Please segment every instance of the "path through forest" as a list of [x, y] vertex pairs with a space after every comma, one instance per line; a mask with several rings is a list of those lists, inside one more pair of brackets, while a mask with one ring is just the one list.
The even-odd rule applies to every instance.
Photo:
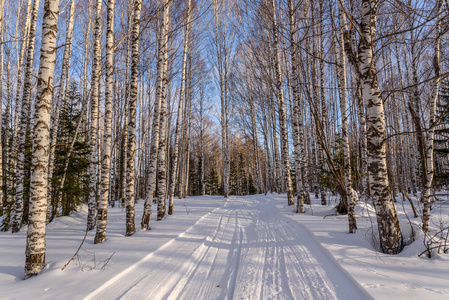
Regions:
[[281, 214], [276, 207], [276, 200], [260, 195], [235, 198], [231, 197], [226, 203], [203, 217], [185, 232], [108, 281], [85, 299], [269, 299], [363, 299], [372, 298], [339, 265], [306, 228]]

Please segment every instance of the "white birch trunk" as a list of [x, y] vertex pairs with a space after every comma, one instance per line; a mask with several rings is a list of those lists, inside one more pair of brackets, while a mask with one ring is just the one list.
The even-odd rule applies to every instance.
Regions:
[[135, 233], [135, 180], [135, 162], [136, 140], [136, 116], [137, 94], [139, 71], [139, 44], [140, 22], [142, 0], [135, 0], [134, 5], [134, 10], [132, 34], [132, 54], [131, 77], [131, 81], [129, 105], [128, 136], [128, 144], [124, 147], [128, 147], [127, 168], [126, 167], [127, 173], [126, 206], [126, 235], [129, 236]]
[[355, 233], [357, 226], [354, 211], [355, 202], [353, 197], [352, 188], [350, 153], [348, 133], [347, 110], [347, 95], [346, 64], [344, 38], [344, 22], [343, 13], [340, 8], [339, 13], [339, 36], [338, 40], [339, 44], [339, 48], [337, 64], [337, 76], [338, 86], [340, 105], [342, 134], [343, 150], [344, 179], [345, 187], [345, 193], [347, 204], [348, 217], [349, 233]]
[[150, 223], [151, 221], [152, 207], [155, 189], [156, 170], [159, 146], [160, 140], [159, 136], [160, 132], [160, 117], [161, 103], [163, 95], [164, 59], [167, 50], [166, 43], [167, 29], [166, 27], [168, 15], [168, 4], [167, 0], [159, 0], [158, 5], [159, 10], [162, 10], [162, 16], [159, 31], [159, 43], [156, 88], [156, 97], [154, 107], [153, 122], [151, 140], [150, 156], [148, 170], [149, 169], [146, 195], [141, 225], [142, 230], [151, 230]]
[[274, 161], [273, 166], [274, 164], [274, 183], [275, 183], [274, 187], [277, 193], [280, 193], [281, 191], [280, 176], [281, 178], [281, 167], [279, 149], [279, 143], [277, 133], [276, 111], [276, 107], [271, 91], [269, 94], [270, 111], [271, 117], [271, 128], [273, 145], [272, 147], [274, 151], [274, 158], [273, 156]]
[[[69, 13], [69, 17], [67, 23], [66, 45], [64, 50], [63, 61], [61, 72], [61, 77], [59, 85], [58, 93], [56, 99], [57, 102], [56, 107], [55, 116], [53, 122], [53, 127], [51, 136], [50, 141], [50, 151], [48, 173], [48, 178], [49, 182], [48, 187], [47, 201], [48, 205], [47, 216], [47, 223], [50, 219], [50, 213], [52, 194], [52, 189], [51, 180], [53, 175], [55, 154], [56, 144], [59, 126], [60, 111], [61, 107], [64, 107], [65, 97], [67, 90], [63, 90], [65, 85], [67, 89], [67, 86], [69, 81], [70, 67], [70, 61], [72, 45], [73, 33], [73, 27], [75, 11], [76, 0], [71, 0], [70, 8]], [[58, 214], [58, 209], [55, 212], [56, 217]]]
[[56, 46], [57, 24], [59, 13], [59, 0], [46, 0], [44, 6], [44, 14], [42, 28], [41, 52], [38, 77], [37, 96], [35, 111], [33, 137], [30, 189], [29, 222], [26, 245], [25, 278], [37, 275], [44, 266], [46, 245], [45, 238], [46, 227], [47, 191], [48, 183], [47, 178], [48, 174], [47, 170], [48, 166], [50, 122], [50, 115], [56, 54]]
[[[387, 176], [386, 155], [386, 141], [385, 118], [383, 101], [377, 79], [377, 73], [374, 54], [376, 31], [378, 0], [363, 0], [362, 3], [360, 28], [361, 36], [358, 54], [358, 75], [361, 79], [362, 93], [365, 103], [367, 119], [367, 132], [368, 168], [373, 202], [376, 212], [381, 249], [384, 253], [391, 254], [397, 254], [403, 249], [403, 240], [395, 207], [392, 198]], [[349, 37], [346, 30], [345, 35], [345, 45], [350, 44]], [[342, 0], [339, 0], [339, 8], [342, 9]]]
[[[13, 160], [13, 164], [12, 168], [15, 170], [17, 164], [18, 146], [18, 138], [17, 138], [19, 123], [19, 116], [20, 96], [20, 92], [22, 88], [22, 82], [23, 62], [25, 51], [28, 47], [28, 36], [30, 24], [32, 3], [32, 0], [28, 0], [27, 10], [26, 15], [26, 19], [24, 31], [22, 34], [26, 37], [24, 42], [20, 43], [20, 49], [17, 54], [20, 57], [17, 61], [17, 83], [15, 99], [14, 129], [13, 130], [12, 142], [10, 146], [10, 153], [15, 155], [16, 157], [11, 159]], [[19, 15], [17, 18], [17, 26], [19, 21]], [[16, 29], [16, 33], [18, 32]], [[20, 14], [20, 8], [19, 11]]]
[[429, 125], [425, 141], [425, 159], [422, 160], [425, 165], [423, 176], [423, 192], [422, 196], [423, 204], [423, 214], [422, 221], [423, 231], [427, 233], [430, 225], [431, 191], [434, 173], [434, 137], [435, 131], [437, 99], [438, 99], [441, 71], [440, 61], [441, 51], [441, 22], [442, 18], [441, 16], [443, 4], [447, 1], [443, 0], [438, 0], [436, 12], [437, 16], [437, 23], [435, 29], [435, 37], [433, 64], [435, 78], [432, 83], [432, 93], [430, 103], [430, 112]]
[[355, 91], [356, 96], [355, 96], [357, 104], [358, 116], [360, 126], [361, 158], [362, 170], [364, 177], [362, 180], [363, 191], [365, 195], [366, 199], [369, 198], [371, 193], [370, 190], [369, 176], [367, 166], [367, 149], [366, 128], [366, 124], [365, 111], [363, 103], [363, 98], [361, 94], [361, 91], [358, 87], [356, 93]]
[[[323, 2], [325, 1], [320, 1], [319, 4], [320, 16], [319, 20], [320, 24], [319, 31], [319, 36], [320, 36], [318, 44], [319, 45], [318, 50], [319, 61], [320, 77], [320, 88], [321, 110], [321, 121], [323, 129], [324, 135], [322, 138], [325, 141], [327, 141], [329, 137], [328, 130], [328, 124], [327, 120], [328, 118], [325, 88], [324, 65], [324, 61], [320, 58], [324, 58], [323, 47], [325, 34], [324, 30], [323, 7]], [[326, 192], [326, 188], [321, 185], [321, 196], [321, 205], [327, 205]], [[325, 151], [322, 146], [320, 152], [321, 166], [321, 171], [324, 172], [326, 167], [324, 161]]]
[[97, 135], [98, 105], [99, 93], [100, 69], [101, 33], [101, 16], [102, 0], [97, 0], [96, 5], [96, 9], [94, 29], [94, 42], [93, 57], [92, 70], [91, 91], [92, 89], [90, 110], [91, 115], [90, 120], [90, 148], [91, 154], [89, 170], [89, 187], [88, 206], [87, 229], [92, 230], [95, 225], [95, 214], [97, 206], [96, 201], [97, 177], [97, 166], [98, 162], [97, 149]]
[[173, 167], [171, 171], [169, 183], [169, 205], [168, 214], [171, 215], [173, 211], [175, 183], [176, 175], [178, 171], [179, 143], [180, 134], [181, 118], [185, 104], [186, 69], [187, 67], [187, 54], [189, 46], [190, 10], [191, 0], [187, 0], [186, 14], [185, 21], [184, 29], [183, 52], [183, 57], [181, 75], [181, 83], [176, 125], [175, 132], [175, 138], [173, 151]]
[[[186, 126], [185, 151], [184, 149], [185, 155], [185, 167], [184, 172], [180, 175], [184, 177], [183, 178], [182, 194], [184, 195], [184, 198], [188, 196], [189, 179], [190, 161], [190, 152], [191, 130], [191, 117], [192, 101], [191, 88], [192, 90], [191, 81], [192, 77], [191, 72], [188, 77], [189, 79], [189, 83], [187, 89], [188, 93], [187, 95], [186, 104], [188, 104], [188, 107], [186, 107], [186, 116], [187, 122]], [[190, 65], [189, 70], [192, 69]]]
[[257, 132], [257, 125], [256, 125], [254, 96], [253, 97], [252, 92], [251, 90], [251, 95], [249, 95], [250, 99], [250, 112], [251, 116], [252, 134], [253, 147], [254, 151], [255, 167], [255, 176], [257, 187], [257, 192], [258, 194], [262, 193], [261, 173], [260, 171], [259, 156], [258, 145], [259, 147]]
[[[90, 35], [92, 24], [91, 18], [93, 7], [93, 3], [89, 3], [88, 8], [88, 21], [85, 39], [84, 40], [85, 44], [84, 42], [83, 69], [83, 101], [89, 97], [88, 94], [88, 77], [89, 55]], [[83, 115], [82, 118], [88, 117]]]
[[[167, 70], [168, 54], [168, 50], [166, 48], [164, 55], [162, 79], [161, 99], [160, 120], [160, 130], [158, 155], [157, 164], [157, 188], [158, 186], [157, 193], [158, 202], [157, 209], [157, 220], [160, 221], [165, 216], [166, 212], [166, 150], [167, 140], [166, 135], [167, 113]], [[165, 47], [167, 48], [167, 34], [164, 39]], [[168, 28], [168, 23], [169, 21], [167, 16], [166, 28]]]
[[39, 0], [35, 0], [31, 14], [30, 31], [29, 29], [28, 41], [27, 58], [25, 68], [22, 102], [19, 131], [18, 132], [18, 141], [16, 173], [16, 194], [14, 208], [14, 213], [12, 221], [12, 233], [19, 232], [22, 220], [24, 201], [23, 195], [25, 170], [24, 171], [25, 153], [26, 133], [29, 126], [30, 116], [31, 94], [32, 87], [31, 82], [34, 52], [37, 16], [39, 5]]
[[[3, 57], [3, 32], [4, 10], [4, 0], [0, 0], [0, 216], [4, 215], [3, 214], [4, 199], [3, 188], [3, 150], [2, 146], [3, 142], [3, 129], [1, 128], [3, 125], [3, 120], [2, 118], [3, 112], [3, 62], [4, 64]], [[5, 125], [5, 129], [7, 128]]]
[[302, 164], [301, 157], [303, 154], [301, 150], [299, 127], [299, 122], [302, 121], [298, 118], [301, 114], [300, 107], [299, 83], [299, 78], [296, 41], [296, 20], [294, 14], [294, 9], [293, 0], [288, 0], [289, 13], [290, 33], [289, 31], [290, 43], [291, 64], [292, 76], [291, 84], [292, 92], [293, 112], [292, 121], [292, 130], [294, 150], [295, 160], [297, 203], [296, 213], [305, 213], [304, 202], [304, 190], [302, 178], [304, 175], [302, 172]]
[[113, 45], [114, 41], [113, 32], [115, 4], [115, 0], [108, 0], [107, 11], [106, 51], [106, 59], [105, 63], [106, 73], [105, 98], [105, 110], [104, 125], [102, 158], [101, 179], [101, 191], [97, 216], [97, 229], [94, 241], [95, 244], [104, 242], [106, 238], [107, 214], [108, 201], [109, 197], [110, 176], [110, 172], [112, 148], [112, 112], [113, 90]]
[[[127, 182], [128, 178], [128, 174], [127, 170], [128, 164], [129, 139], [130, 129], [127, 127], [129, 126], [130, 102], [131, 93], [130, 89], [132, 84], [129, 79], [130, 71], [129, 67], [130, 61], [130, 56], [132, 56], [132, 53], [130, 53], [130, 46], [129, 39], [127, 39], [126, 55], [125, 60], [125, 81], [126, 83], [130, 82], [130, 84], [126, 84], [124, 96], [124, 100], [125, 102], [124, 107], [125, 111], [124, 114], [123, 137], [122, 154], [123, 152], [122, 161], [122, 174], [120, 182], [121, 206], [126, 208], [126, 191], [128, 186]], [[128, 13], [128, 22], [131, 22], [131, 18]], [[139, 18], [139, 28], [140, 26], [140, 16]], [[137, 88], [136, 90], [136, 100], [137, 98]], [[135, 187], [135, 182], [133, 182], [133, 186]], [[130, 9], [128, 6], [128, 12]]]
[[[229, 197], [229, 188], [230, 171], [229, 148], [229, 144], [227, 140], [227, 119], [226, 110], [227, 105], [226, 101], [224, 84], [225, 78], [221, 78], [220, 87], [221, 109], [221, 123], [222, 145], [223, 169], [223, 179], [224, 197], [227, 198]], [[226, 77], [221, 75], [220, 75], [220, 77]]]
[[273, 38], [273, 49], [275, 53], [275, 58], [276, 90], [277, 94], [276, 95], [278, 103], [280, 132], [281, 138], [282, 160], [282, 164], [285, 182], [287, 190], [288, 205], [294, 205], [293, 190], [290, 172], [289, 156], [288, 143], [288, 134], [286, 121], [285, 108], [284, 98], [282, 84], [282, 75], [279, 45], [278, 44], [278, 31], [276, 17], [276, 7], [275, 0], [272, 0], [272, 18], [273, 26], [272, 30]]

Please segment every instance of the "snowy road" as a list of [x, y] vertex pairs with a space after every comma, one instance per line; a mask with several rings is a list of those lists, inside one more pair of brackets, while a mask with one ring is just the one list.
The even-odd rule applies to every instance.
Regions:
[[308, 230], [301, 225], [281, 215], [278, 211], [275, 200], [261, 196], [230, 198], [224, 206], [216, 209], [202, 218], [185, 232], [111, 279], [85, 298], [88, 299], [231, 299], [369, 299], [370, 297], [335, 261]]

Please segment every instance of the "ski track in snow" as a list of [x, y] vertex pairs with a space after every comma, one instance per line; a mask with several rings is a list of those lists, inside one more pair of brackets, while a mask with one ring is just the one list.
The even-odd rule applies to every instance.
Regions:
[[111, 279], [84, 299], [252, 299], [371, 299], [364, 289], [349, 276], [317, 241], [314, 235], [303, 226], [280, 214], [273, 199], [255, 196], [251, 197], [230, 198], [223, 206], [212, 211], [179, 236]]

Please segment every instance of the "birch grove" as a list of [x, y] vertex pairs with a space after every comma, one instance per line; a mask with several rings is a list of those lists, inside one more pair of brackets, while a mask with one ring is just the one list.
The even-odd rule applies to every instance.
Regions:
[[[438, 195], [446, 195], [449, 166], [447, 160], [449, 99], [448, 2], [444, 0], [387, 2], [375, 0], [348, 1], [276, 0], [239, 1], [193, 0], [96, 0], [32, 0], [0, 1], [0, 141], [0, 230], [15, 233], [28, 224], [25, 277], [36, 275], [45, 266], [45, 227], [53, 219], [87, 208], [86, 230], [96, 229], [94, 244], [107, 242], [107, 209], [121, 207], [124, 215], [123, 234], [131, 240], [136, 231], [135, 218], [140, 218], [141, 230], [151, 230], [151, 221], [178, 217], [175, 204], [188, 196], [217, 195], [227, 198], [236, 195], [276, 193], [301, 217], [313, 210], [312, 203], [329, 206], [333, 213], [346, 215], [350, 234], [357, 231], [358, 205], [372, 205], [375, 212], [371, 220], [379, 241], [379, 250], [388, 254], [399, 254], [408, 240], [408, 230], [400, 227], [398, 217], [404, 199], [413, 205], [422, 233], [429, 234], [437, 229], [431, 220]], [[36, 49], [40, 49], [40, 58], [34, 60]]]

